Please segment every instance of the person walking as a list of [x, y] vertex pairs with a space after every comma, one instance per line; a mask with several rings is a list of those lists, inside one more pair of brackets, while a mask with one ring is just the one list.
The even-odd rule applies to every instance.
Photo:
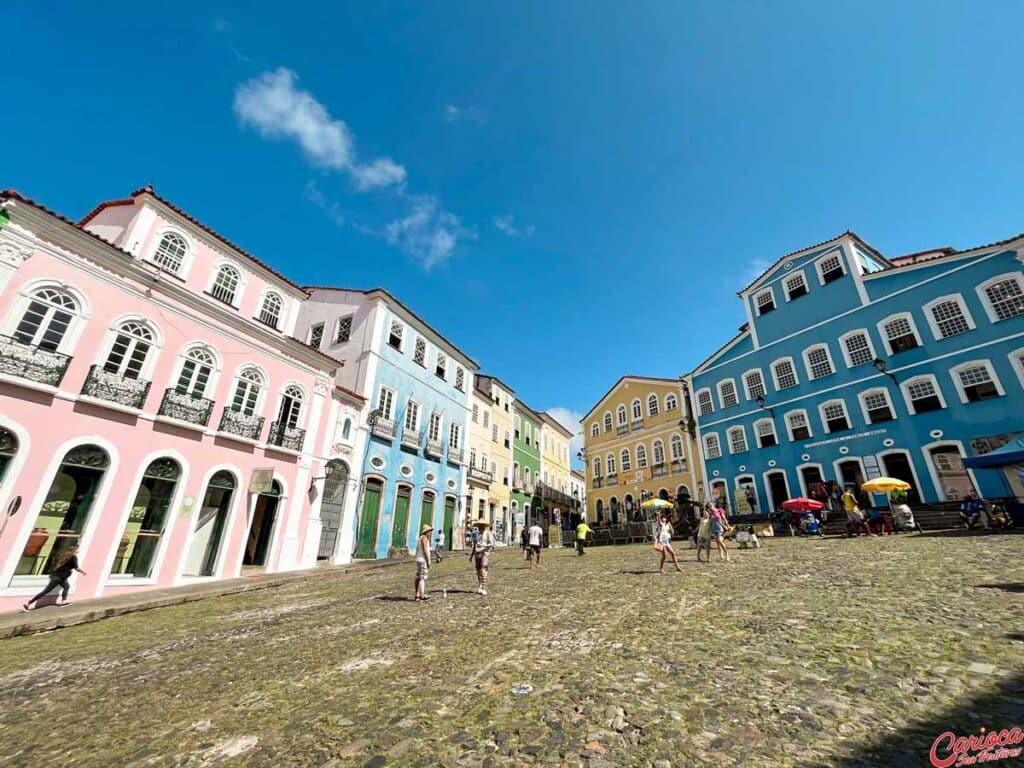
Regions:
[[530, 560], [529, 538], [529, 528], [524, 526], [520, 535], [520, 543], [524, 559], [526, 561]]
[[529, 538], [529, 553], [532, 558], [531, 569], [539, 568], [540, 564], [540, 557], [543, 541], [543, 530], [537, 522], [534, 522], [528, 530]]
[[23, 610], [27, 612], [34, 609], [34, 604], [56, 587], [61, 587], [61, 594], [57, 601], [57, 605], [62, 607], [72, 604], [67, 600], [70, 588], [69, 578], [74, 571], [82, 575], [86, 575], [85, 571], [80, 568], [77, 556], [78, 546], [72, 546], [60, 559], [56, 567], [51, 573], [46, 587], [22, 606]]
[[587, 536], [591, 530], [587, 524], [586, 520], [581, 520], [576, 527], [576, 547], [578, 556], [583, 556], [585, 553], [585, 543]]
[[438, 530], [434, 552], [435, 562], [440, 563], [443, 559], [443, 555], [445, 540], [444, 530]]
[[416, 550], [416, 564], [417, 568], [414, 583], [414, 601], [421, 601], [430, 600], [426, 593], [426, 587], [430, 566], [430, 534], [433, 530], [430, 525], [423, 525], [418, 538]]
[[708, 511], [710, 519], [710, 534], [715, 543], [720, 555], [720, 559], [726, 562], [732, 562], [725, 546], [723, 536], [726, 531], [731, 529], [729, 525], [725, 510], [720, 506], [709, 504], [710, 509]]
[[489, 557], [495, 546], [494, 534], [490, 529], [490, 524], [485, 520], [481, 519], [473, 523], [479, 534], [475, 539], [470, 554], [470, 558], [474, 563], [478, 580], [478, 593], [485, 596], [488, 594], [487, 589], [489, 582]]
[[697, 558], [698, 562], [702, 561], [701, 555], [702, 551], [706, 551], [706, 557], [702, 562], [710, 563], [711, 545], [711, 533], [710, 535], [711, 520], [708, 508], [702, 511], [700, 522], [696, 529], [696, 536]]
[[661, 513], [657, 527], [655, 543], [656, 550], [660, 552], [661, 556], [659, 569], [659, 573], [664, 573], [664, 569], [666, 558], [671, 558], [673, 564], [676, 570], [681, 572], [677, 559], [676, 554], [671, 544], [671, 539], [674, 532], [672, 525], [666, 513]]
[[855, 493], [855, 486], [852, 484], [847, 484], [844, 492], [841, 497], [841, 503], [846, 514], [848, 523], [847, 527], [849, 535], [858, 535], [863, 534], [874, 537], [875, 535], [868, 526], [864, 515], [859, 506]]

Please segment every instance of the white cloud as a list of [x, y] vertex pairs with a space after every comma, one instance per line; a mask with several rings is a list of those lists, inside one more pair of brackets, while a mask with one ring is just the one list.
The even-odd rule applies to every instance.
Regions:
[[443, 118], [446, 123], [451, 123], [460, 120], [469, 120], [480, 124], [484, 123], [484, 119], [480, 109], [474, 106], [460, 106], [453, 103], [450, 103], [445, 106], [443, 113]]
[[745, 287], [755, 280], [774, 263], [764, 258], [753, 258], [746, 266], [745, 269], [738, 282], [740, 286]]
[[323, 194], [314, 180], [309, 180], [306, 185], [305, 190], [306, 197], [315, 204], [326, 212], [333, 222], [339, 226], [343, 226], [346, 222], [346, 218], [340, 207], [337, 203], [329, 202]]
[[286, 68], [280, 67], [240, 84], [235, 91], [234, 110], [242, 123], [254, 128], [266, 139], [296, 141], [310, 162], [323, 169], [348, 172], [360, 189], [372, 189], [404, 182], [406, 169], [385, 157], [364, 165], [357, 164], [352, 135], [344, 120], [332, 117], [328, 110], [309, 92], [297, 89], [297, 74]]
[[231, 25], [230, 21], [220, 17], [218, 17], [213, 20], [212, 25], [214, 30], [218, 32], [225, 32], [231, 29]]
[[418, 260], [426, 271], [447, 261], [460, 239], [473, 239], [476, 235], [464, 226], [458, 217], [440, 209], [437, 200], [431, 197], [414, 198], [411, 212], [403, 218], [393, 221], [385, 227], [385, 234], [388, 242], [399, 247], [405, 252]]
[[453, 104], [447, 104], [444, 110], [444, 118], [445, 122], [453, 122], [458, 119], [461, 112], [460, 108]]
[[514, 216], [511, 214], [493, 217], [493, 223], [496, 228], [510, 237], [514, 237], [522, 235], [528, 236], [533, 234], [535, 230], [534, 225], [521, 226], [516, 224]]
[[584, 414], [562, 407], [547, 408], [547, 413], [557, 421], [571, 431], [573, 435], [569, 445], [569, 452], [571, 463], [575, 466], [579, 465], [577, 454], [583, 446], [583, 434], [580, 422]]

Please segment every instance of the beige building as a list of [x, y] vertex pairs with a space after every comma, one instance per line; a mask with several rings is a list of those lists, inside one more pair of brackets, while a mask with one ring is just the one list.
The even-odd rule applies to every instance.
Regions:
[[575, 505], [571, 492], [571, 460], [569, 454], [569, 443], [574, 433], [546, 413], [540, 413], [541, 423], [540, 438], [541, 442], [540, 495], [546, 520], [550, 524], [570, 513]]
[[688, 430], [690, 414], [678, 380], [638, 376], [623, 376], [583, 418], [588, 510], [590, 520], [619, 523], [638, 518], [640, 503], [648, 498], [658, 497], [678, 504], [701, 497], [704, 482], [691, 426]]
[[490, 523], [499, 542], [505, 542], [511, 527], [512, 434], [514, 394], [512, 389], [496, 378], [485, 375], [475, 375], [471, 401], [471, 412], [469, 432], [469, 454], [467, 468], [467, 524], [482, 518]]

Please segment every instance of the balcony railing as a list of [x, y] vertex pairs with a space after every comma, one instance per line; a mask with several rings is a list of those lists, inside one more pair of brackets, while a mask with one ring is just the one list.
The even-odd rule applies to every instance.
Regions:
[[42, 349], [33, 345], [23, 343], [7, 336], [0, 336], [0, 373], [6, 374], [51, 386], [59, 386], [71, 359], [69, 355]]
[[468, 472], [470, 479], [477, 480], [489, 484], [493, 481], [493, 476], [491, 472], [474, 466], [470, 466]]
[[417, 431], [404, 427], [403, 426], [401, 441], [402, 445], [406, 447], [413, 448], [418, 450], [421, 446], [421, 436]]
[[671, 464], [671, 471], [673, 474], [687, 472], [687, 463], [685, 459], [674, 459]]
[[631, 423], [631, 431], [637, 431], [643, 429], [644, 425], [644, 419], [634, 419]]
[[220, 422], [219, 431], [252, 440], [258, 440], [261, 433], [265, 418], [253, 415], [248, 415], [225, 407]]
[[207, 398], [199, 397], [171, 388], [166, 390], [158, 410], [158, 415], [164, 416], [188, 422], [202, 426], [207, 426], [212, 412], [213, 401]]
[[625, 435], [629, 433], [629, 426], [626, 424], [618, 425], [616, 430], [617, 436]]
[[150, 388], [150, 382], [137, 379], [127, 378], [117, 373], [104, 370], [102, 366], [94, 365], [90, 369], [82, 388], [82, 394], [87, 396], [138, 409], [143, 408]]
[[512, 486], [514, 491], [522, 492], [523, 488], [523, 481], [519, 478], [514, 478]]
[[617, 473], [610, 473], [606, 475], [606, 486], [612, 486], [617, 485]]
[[534, 487], [532, 483], [524, 483], [523, 492], [527, 495], [533, 495], [534, 491]]
[[659, 477], [666, 476], [668, 473], [666, 465], [663, 461], [660, 463], [656, 463], [652, 465], [652, 477]]
[[574, 505], [574, 499], [568, 494], [558, 489], [553, 488], [546, 484], [542, 484], [540, 489], [542, 498], [548, 500], [569, 506]]
[[449, 446], [447, 459], [449, 463], [458, 464], [462, 464], [464, 460], [464, 453], [463, 449], [456, 449]]
[[375, 435], [389, 440], [394, 438], [396, 429], [396, 424], [394, 420], [382, 418], [378, 418], [374, 421], [371, 432]]
[[603, 477], [594, 477], [592, 480], [592, 485], [595, 489], [603, 487], [604, 483]]
[[442, 443], [438, 440], [431, 440], [427, 439], [425, 453], [439, 458], [443, 455], [443, 448]]
[[280, 422], [275, 421], [271, 425], [268, 436], [268, 443], [276, 446], [295, 451], [301, 451], [303, 445], [306, 430], [288, 426]]

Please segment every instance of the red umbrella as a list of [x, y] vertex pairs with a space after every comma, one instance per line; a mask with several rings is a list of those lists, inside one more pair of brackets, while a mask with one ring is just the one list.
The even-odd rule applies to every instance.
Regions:
[[799, 497], [782, 502], [781, 506], [788, 511], [796, 511], [800, 512], [807, 511], [818, 511], [823, 508], [823, 504], [815, 500], [803, 497]]

